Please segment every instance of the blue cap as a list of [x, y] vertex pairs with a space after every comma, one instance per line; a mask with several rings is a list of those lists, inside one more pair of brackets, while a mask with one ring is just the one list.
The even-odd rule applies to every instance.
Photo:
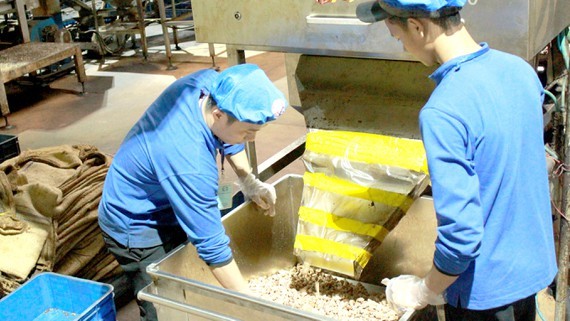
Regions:
[[251, 64], [240, 64], [228, 68], [219, 74], [214, 83], [211, 92], [212, 98], [216, 101], [218, 108], [241, 122], [245, 122], [255, 124], [264, 124], [277, 118], [284, 112], [288, 104], [282, 92], [276, 88], [263, 71], [257, 65]]
[[465, 4], [467, 0], [380, 0], [376, 0], [358, 4], [356, 11], [356, 15], [361, 21], [371, 23], [377, 22], [385, 19], [390, 16], [395, 16], [405, 18], [439, 18], [457, 13]]

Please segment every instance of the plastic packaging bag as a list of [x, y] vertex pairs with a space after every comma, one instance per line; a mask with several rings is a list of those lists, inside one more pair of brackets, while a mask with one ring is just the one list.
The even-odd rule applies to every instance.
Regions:
[[422, 141], [365, 133], [317, 130], [307, 134], [306, 148], [303, 158], [306, 170], [295, 243], [295, 253], [302, 262], [359, 279], [362, 271], [370, 259], [373, 251], [396, 225], [428, 184], [427, 164]]

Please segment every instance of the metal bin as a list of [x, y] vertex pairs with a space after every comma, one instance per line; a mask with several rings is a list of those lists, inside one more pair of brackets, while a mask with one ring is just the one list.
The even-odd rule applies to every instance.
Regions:
[[[139, 298], [155, 303], [160, 321], [192, 320], [328, 320], [322, 316], [292, 308], [222, 288], [203, 261], [198, 257], [194, 247], [190, 243], [180, 246], [163, 259], [149, 266], [147, 271], [155, 280], [138, 294]], [[222, 218], [227, 232], [230, 238], [234, 256], [245, 278], [249, 279], [256, 276], [270, 274], [278, 270], [292, 268], [297, 262], [293, 250], [297, 221], [297, 215], [303, 188], [303, 178], [297, 175], [288, 175], [274, 183], [277, 194], [277, 216], [267, 217], [260, 213], [251, 202], [244, 203]], [[384, 291], [383, 287], [378, 285], [383, 277], [396, 275], [400, 273], [426, 273], [430, 266], [433, 255], [433, 242], [435, 238], [435, 218], [432, 202], [429, 198], [420, 197], [399, 224], [376, 251], [361, 280], [369, 291]], [[410, 319], [414, 314], [403, 315], [401, 321]]]

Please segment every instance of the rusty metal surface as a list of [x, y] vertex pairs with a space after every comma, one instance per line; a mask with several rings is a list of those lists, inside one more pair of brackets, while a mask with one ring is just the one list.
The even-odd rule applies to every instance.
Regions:
[[14, 79], [18, 78], [42, 68], [58, 62], [69, 57], [74, 56], [75, 70], [80, 83], [81, 81], [84, 93], [85, 72], [81, 50], [78, 44], [72, 43], [60, 43], [28, 42], [0, 51], [0, 107], [1, 115], [4, 116], [10, 113], [5, 90], [4, 83]]
[[46, 43], [35, 42], [22, 44], [0, 51], [0, 72], [1, 78], [4, 83], [22, 76], [28, 73], [64, 59], [75, 55], [79, 44], [67, 43]]

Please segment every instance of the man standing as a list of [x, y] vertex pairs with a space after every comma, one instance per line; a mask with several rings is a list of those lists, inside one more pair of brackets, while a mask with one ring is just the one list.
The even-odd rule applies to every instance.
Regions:
[[[233, 259], [228, 238], [222, 225], [218, 202], [218, 189], [224, 173], [224, 159], [228, 162], [236, 173], [245, 196], [251, 198], [269, 215], [273, 215], [276, 196], [273, 186], [261, 182], [253, 176], [242, 143], [254, 140], [257, 133], [267, 122], [274, 120], [284, 112], [287, 103], [283, 95], [256, 65], [244, 64], [231, 67], [220, 73], [210, 69], [199, 71], [179, 79], [169, 86], [151, 106], [129, 132], [114, 158], [107, 175], [99, 208], [99, 223], [109, 251], [113, 253], [131, 281], [136, 293], [152, 281], [146, 270], [147, 266], [187, 240], [195, 246], [200, 257], [206, 262], [221, 285], [229, 289], [249, 293], [248, 287]], [[141, 320], [157, 320], [156, 311], [151, 302], [139, 302]], [[218, 151], [221, 155], [221, 174], [216, 161]]]
[[358, 4], [357, 15], [360, 20], [371, 23], [384, 20], [392, 36], [401, 42], [406, 50], [427, 66], [439, 64], [438, 68], [430, 77], [437, 85], [419, 116], [421, 133], [426, 151], [438, 224], [433, 266], [425, 277], [406, 275], [387, 280], [387, 298], [400, 309], [420, 309], [429, 304], [440, 304], [442, 294], [448, 302], [445, 307], [447, 320], [535, 320], [535, 294], [551, 283], [557, 272], [544, 147], [542, 114], [543, 88], [533, 68], [519, 57], [492, 49], [485, 43], [479, 44], [472, 39], [461, 19], [459, 12], [467, 0], [379, 0]]

